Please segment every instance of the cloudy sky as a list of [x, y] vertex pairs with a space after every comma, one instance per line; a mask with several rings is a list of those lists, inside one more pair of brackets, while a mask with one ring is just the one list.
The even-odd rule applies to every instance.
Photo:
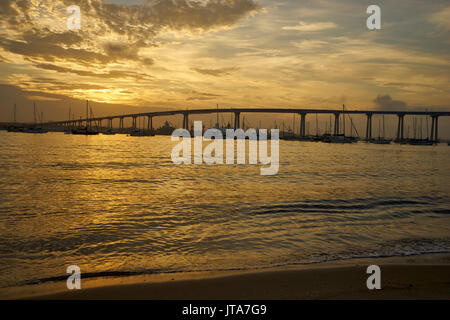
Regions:
[[[448, 110], [450, 103], [450, 5], [449, 0], [376, 0], [287, 0], [279, 1], [257, 0], [155, 0], [130, 1], [108, 0], [1, 0], [0, 5], [0, 92], [3, 97], [0, 103], [2, 110], [9, 110], [12, 101], [36, 101], [41, 105], [63, 106], [67, 100], [80, 101], [87, 99], [106, 105], [120, 106], [124, 110], [128, 108], [192, 108], [213, 107], [218, 103], [224, 107], [252, 106], [275, 107], [336, 108], [343, 103], [354, 109], [381, 108], [392, 109], [425, 107]], [[366, 28], [367, 7], [376, 2], [382, 9], [382, 30], [370, 31]], [[71, 4], [81, 7], [81, 30], [68, 30], [66, 22], [69, 15], [66, 10]], [[9, 117], [10, 110], [0, 116]]]

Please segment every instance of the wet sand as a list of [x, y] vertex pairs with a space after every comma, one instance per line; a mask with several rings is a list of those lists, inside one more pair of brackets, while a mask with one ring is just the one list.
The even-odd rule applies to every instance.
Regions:
[[[37, 285], [29, 298], [36, 299], [190, 299], [217, 299], [230, 300], [253, 299], [393, 299], [450, 299], [450, 255], [436, 254], [410, 257], [366, 259], [328, 263], [245, 272], [176, 274], [146, 276], [117, 280], [105, 279], [92, 282], [80, 290], [67, 290], [64, 283], [57, 284], [59, 291], [48, 294], [42, 294]], [[381, 290], [367, 290], [366, 281], [370, 275], [366, 273], [367, 267], [373, 264], [379, 265], [381, 269]]]

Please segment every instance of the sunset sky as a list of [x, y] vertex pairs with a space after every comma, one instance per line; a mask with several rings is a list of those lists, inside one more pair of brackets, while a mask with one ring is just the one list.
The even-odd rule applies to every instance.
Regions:
[[[172, 0], [139, 1], [63, 0], [42, 0], [20, 1], [2, 0], [0, 4], [0, 57], [2, 108], [6, 110], [14, 99], [8, 96], [13, 94], [57, 107], [60, 102], [70, 98], [131, 107], [190, 108], [214, 107], [217, 103], [225, 107], [282, 107], [335, 108], [344, 103], [355, 109], [372, 108], [398, 109], [425, 106], [448, 110], [450, 103], [450, 3], [446, 0], [402, 0], [376, 1], [382, 11], [382, 31], [369, 31], [366, 26], [367, 7], [375, 1], [348, 0], [287, 0], [283, 1], [251, 0], [178, 1]], [[68, 31], [66, 7], [74, 4], [81, 6], [81, 30]]]

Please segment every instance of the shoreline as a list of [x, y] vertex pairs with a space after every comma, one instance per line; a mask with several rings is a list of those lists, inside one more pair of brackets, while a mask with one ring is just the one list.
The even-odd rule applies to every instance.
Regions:
[[[107, 278], [82, 279], [82, 290], [68, 290], [64, 281], [0, 289], [0, 299], [140, 299], [163, 300], [256, 300], [343, 299], [450, 299], [450, 254], [424, 254], [411, 256], [352, 259], [312, 264], [287, 266], [263, 269], [236, 271], [172, 273]], [[381, 267], [381, 290], [367, 290], [366, 281], [370, 275], [366, 273], [367, 266], [375, 264]]]

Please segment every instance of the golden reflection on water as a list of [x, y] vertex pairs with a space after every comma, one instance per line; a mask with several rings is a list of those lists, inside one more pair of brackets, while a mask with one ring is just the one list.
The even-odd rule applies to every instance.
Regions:
[[0, 156], [0, 282], [2, 286], [64, 275], [66, 266], [78, 264], [84, 272], [210, 270], [234, 268], [250, 268], [273, 265], [347, 258], [353, 256], [385, 254], [395, 255], [421, 251], [450, 250], [449, 158], [450, 150], [447, 146], [426, 147], [366, 144], [338, 145], [304, 142], [280, 142], [280, 169], [276, 176], [260, 176], [260, 165], [173, 165], [170, 156], [174, 143], [168, 137], [76, 136], [53, 133], [38, 135], [0, 132], [2, 142]]

